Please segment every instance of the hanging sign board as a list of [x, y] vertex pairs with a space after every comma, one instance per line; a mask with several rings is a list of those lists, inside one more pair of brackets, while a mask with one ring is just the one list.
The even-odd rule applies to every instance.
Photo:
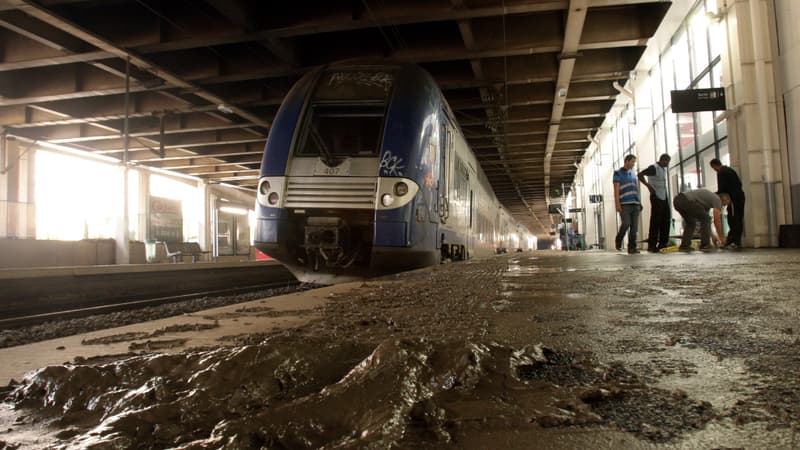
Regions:
[[724, 88], [709, 88], [705, 89], [677, 90], [671, 91], [672, 113], [678, 113], [724, 110], [726, 109], [725, 96], [725, 92]]

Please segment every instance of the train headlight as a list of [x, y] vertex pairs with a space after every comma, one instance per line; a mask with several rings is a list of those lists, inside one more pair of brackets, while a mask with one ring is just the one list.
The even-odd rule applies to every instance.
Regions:
[[270, 205], [275, 205], [278, 203], [279, 197], [278, 193], [274, 192], [273, 192], [271, 193], [270, 193], [267, 200]]
[[384, 210], [400, 208], [408, 206], [414, 199], [420, 190], [419, 185], [414, 180], [406, 178], [390, 177], [379, 177], [375, 196], [373, 201], [377, 209]]
[[407, 194], [409, 189], [407, 184], [403, 182], [399, 182], [394, 185], [394, 192], [396, 196], [401, 197]]
[[264, 180], [261, 184], [259, 189], [261, 194], [264, 195], [268, 195], [270, 188], [270, 183], [266, 180]]

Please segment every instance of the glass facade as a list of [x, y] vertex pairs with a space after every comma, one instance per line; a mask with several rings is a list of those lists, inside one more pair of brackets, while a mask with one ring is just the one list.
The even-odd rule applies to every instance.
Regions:
[[[634, 86], [636, 101], [636, 111], [630, 102], [623, 110], [617, 103], [605, 122], [614, 117], [608, 134], [603, 139], [604, 151], [610, 147], [610, 154], [606, 153], [603, 162], [610, 160], [614, 170], [622, 166], [625, 155], [633, 153], [640, 157], [635, 170], [640, 170], [664, 153], [670, 154], [669, 181], [670, 197], [687, 190], [701, 188], [716, 190], [716, 173], [708, 166], [711, 159], [718, 158], [725, 164], [729, 163], [727, 122], [723, 111], [675, 114], [671, 107], [671, 91], [676, 90], [723, 87], [721, 55], [726, 39], [724, 27], [711, 18], [717, 12], [716, 0], [698, 0], [673, 34], [666, 48], [662, 49], [656, 63], [648, 69], [646, 77], [641, 77]], [[598, 215], [594, 225], [598, 227], [598, 235], [602, 237], [601, 227], [604, 221], [619, 221], [619, 217], [609, 212], [605, 219]], [[604, 170], [599, 180], [588, 179], [583, 182], [593, 187], [597, 182], [610, 185], [610, 173]], [[680, 231], [680, 220], [676, 220], [674, 233]], [[609, 186], [607, 192], [614, 193]], [[635, 148], [638, 142], [642, 148]]]
[[656, 155], [660, 154], [660, 149], [665, 148], [672, 158], [670, 170], [673, 177], [677, 176], [672, 195], [685, 190], [701, 187], [716, 189], [716, 179], [707, 164], [712, 159], [727, 156], [727, 128], [725, 118], [719, 119], [723, 111], [674, 114], [671, 110], [670, 90], [722, 87], [720, 59], [721, 46], [725, 41], [724, 30], [719, 24], [709, 19], [709, 13], [716, 13], [716, 0], [699, 0], [695, 6], [676, 32], [669, 47], [663, 51], [658, 64], [651, 69], [650, 76], [661, 81], [662, 89], [660, 98], [656, 89], [651, 89], [650, 105], [655, 113], [653, 121]]

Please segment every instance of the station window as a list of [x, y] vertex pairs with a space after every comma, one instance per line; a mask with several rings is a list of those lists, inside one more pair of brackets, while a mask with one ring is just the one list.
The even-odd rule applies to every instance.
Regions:
[[[118, 166], [50, 151], [38, 150], [36, 154], [36, 184], [35, 188], [36, 206], [36, 239], [61, 240], [103, 239], [116, 237], [117, 222], [122, 216], [123, 180], [122, 169]], [[139, 179], [129, 173], [129, 191], [135, 194]], [[129, 201], [131, 217], [136, 217], [138, 210], [134, 202]], [[131, 220], [132, 226], [136, 225], [135, 220]]]
[[699, 156], [700, 167], [700, 172], [702, 175], [702, 186], [707, 189], [713, 192], [717, 192], [717, 181], [716, 174], [710, 166], [710, 161], [716, 157], [713, 145], [712, 146], [703, 151]]
[[196, 186], [167, 177], [156, 175], [151, 175], [150, 180], [150, 196], [176, 200], [181, 202], [182, 216], [182, 241], [189, 242], [200, 242], [200, 232], [203, 222], [202, 209], [203, 196], [198, 190]]
[[218, 256], [249, 255], [250, 248], [253, 238], [253, 228], [254, 212], [241, 205], [218, 201], [215, 220], [215, 233], [216, 237], [215, 242], [216, 251]]

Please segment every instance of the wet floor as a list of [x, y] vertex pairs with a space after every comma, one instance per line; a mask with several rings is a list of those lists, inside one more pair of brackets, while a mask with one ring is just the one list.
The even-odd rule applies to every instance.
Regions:
[[[0, 448], [389, 448], [800, 448], [800, 288], [800, 252], [771, 250], [708, 254], [623, 255], [605, 252], [535, 252], [442, 266], [367, 282], [329, 296], [326, 303], [309, 312], [305, 324], [238, 340], [242, 343], [161, 355], [157, 348], [140, 349], [129, 356], [48, 367], [27, 376], [20, 385], [10, 388], [0, 410]], [[118, 334], [114, 339], [144, 339]]]

